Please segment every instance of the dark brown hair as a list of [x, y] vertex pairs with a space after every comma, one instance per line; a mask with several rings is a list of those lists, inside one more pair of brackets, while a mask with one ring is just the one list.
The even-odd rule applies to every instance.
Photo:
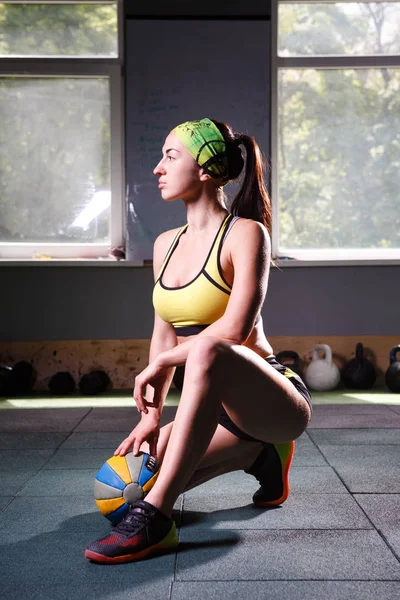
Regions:
[[[242, 186], [232, 203], [230, 212], [235, 215], [261, 222], [267, 229], [270, 236], [272, 219], [271, 204], [265, 181], [264, 174], [267, 166], [267, 162], [254, 138], [234, 131], [228, 124], [211, 119], [220, 131], [227, 143], [228, 165], [229, 180], [234, 180], [239, 176], [245, 164], [245, 171]], [[246, 148], [246, 162], [242, 155], [241, 144]]]

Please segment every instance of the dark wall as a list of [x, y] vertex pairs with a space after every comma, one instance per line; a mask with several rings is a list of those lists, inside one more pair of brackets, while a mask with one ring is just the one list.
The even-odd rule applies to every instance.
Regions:
[[[2, 292], [0, 296], [0, 341], [16, 341], [102, 339], [143, 339], [151, 337], [153, 321], [152, 294], [153, 276], [151, 267], [140, 268], [111, 266], [101, 267], [61, 267], [41, 266], [0, 268]], [[319, 267], [272, 269], [268, 293], [262, 312], [266, 334], [272, 336], [342, 335], [391, 335], [400, 334], [398, 295], [394, 293], [400, 274], [400, 267], [363, 267]]]
[[[117, 265], [89, 267], [46, 266], [42, 264], [25, 267], [0, 266], [0, 340], [7, 341], [62, 340], [67, 339], [116, 339], [149, 338], [152, 330], [153, 312], [151, 301], [153, 278], [151, 268], [122, 267]], [[294, 267], [271, 271], [269, 290], [263, 310], [266, 335], [392, 335], [400, 333], [400, 313], [398, 305], [400, 266], [356, 266], [352, 267]], [[127, 0], [125, 4], [126, 14], [132, 16], [186, 15], [216, 16], [240, 15], [244, 16], [269, 15], [269, 3], [259, 0], [233, 1], [228, 4], [223, 0], [205, 0], [201, 3], [179, 0], [167, 3], [153, 0], [149, 9], [149, 1]]]

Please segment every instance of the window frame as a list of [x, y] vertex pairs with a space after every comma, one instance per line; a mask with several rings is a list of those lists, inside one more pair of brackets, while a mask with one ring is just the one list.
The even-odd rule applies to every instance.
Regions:
[[[279, 132], [278, 121], [278, 82], [279, 70], [287, 68], [294, 69], [312, 68], [317, 69], [358, 69], [390, 67], [400, 68], [400, 55], [376, 55], [344, 56], [340, 55], [327, 57], [319, 56], [283, 57], [278, 55], [279, 9], [279, 4], [319, 4], [354, 3], [354, 0], [340, 0], [336, 3], [332, 0], [318, 0], [314, 2], [310, 0], [271, 0], [271, 86], [270, 90], [271, 98], [271, 191], [272, 217], [272, 251], [275, 257], [279, 257], [279, 200], [278, 177], [278, 136]], [[367, 249], [294, 249], [289, 252], [291, 258], [278, 258], [276, 262], [280, 266], [336, 266], [369, 265], [400, 265], [400, 248], [388, 249]], [[371, 3], [364, 0], [360, 1], [366, 4]]]
[[117, 4], [117, 54], [116, 58], [42, 57], [6, 57], [0, 59], [0, 77], [43, 78], [70, 77], [95, 78], [104, 76], [109, 78], [110, 105], [110, 172], [111, 202], [110, 237], [108, 242], [100, 243], [67, 242], [59, 243], [47, 243], [0, 242], [0, 265], [8, 262], [14, 265], [20, 262], [24, 264], [49, 262], [34, 257], [50, 256], [52, 263], [79, 260], [80, 264], [101, 259], [102, 263], [108, 259], [115, 264], [115, 259], [109, 257], [110, 248], [124, 246], [125, 240], [126, 217], [124, 209], [125, 190], [124, 145], [124, 118], [123, 35], [123, 0], [3, 0], [2, 4], [109, 4]]

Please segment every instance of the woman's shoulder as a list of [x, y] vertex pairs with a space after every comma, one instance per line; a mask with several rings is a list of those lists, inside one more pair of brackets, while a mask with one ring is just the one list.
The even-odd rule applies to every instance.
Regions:
[[161, 245], [167, 243], [171, 240], [171, 243], [177, 234], [182, 228], [182, 227], [183, 226], [179, 227], [162, 232], [156, 239], [155, 242], [159, 245]]
[[243, 217], [238, 217], [235, 221], [232, 227], [232, 231], [230, 235], [234, 238], [236, 237], [243, 240], [243, 235], [248, 236], [254, 236], [262, 238], [266, 236], [269, 237], [268, 231], [266, 227], [261, 223], [252, 219]]
[[183, 227], [178, 227], [161, 233], [156, 239], [154, 243], [154, 250], [161, 253], [166, 253], [173, 242], [173, 241], [178, 233]]

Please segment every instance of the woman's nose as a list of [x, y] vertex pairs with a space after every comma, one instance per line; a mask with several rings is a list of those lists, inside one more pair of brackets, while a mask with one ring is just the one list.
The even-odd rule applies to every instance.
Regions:
[[163, 166], [161, 160], [156, 166], [153, 171], [154, 174], [156, 175], [160, 174], [165, 173], [165, 168]]

